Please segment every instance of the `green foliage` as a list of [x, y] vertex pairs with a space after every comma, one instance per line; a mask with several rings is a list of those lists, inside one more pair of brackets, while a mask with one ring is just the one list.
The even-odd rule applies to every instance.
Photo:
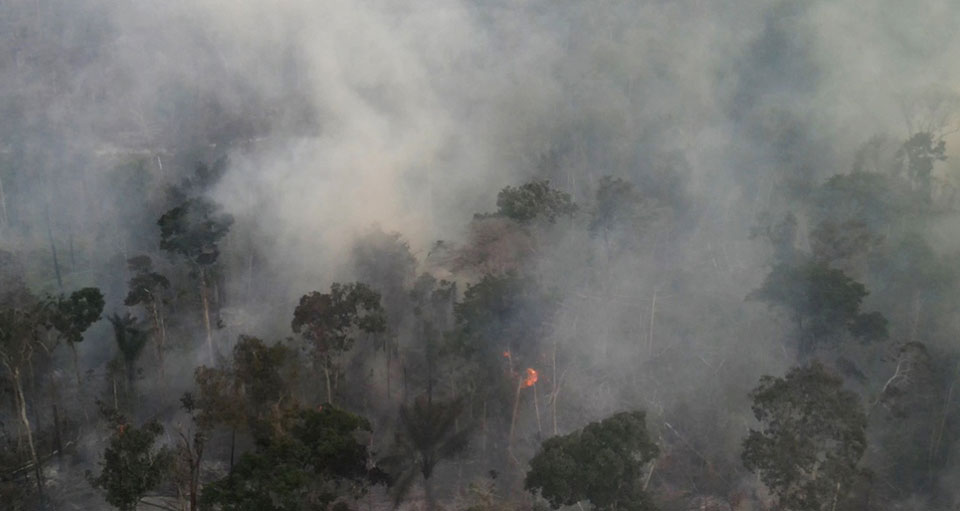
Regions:
[[930, 192], [932, 173], [935, 163], [945, 161], [945, 141], [941, 139], [935, 139], [932, 132], [923, 131], [914, 134], [902, 145], [896, 156], [901, 164], [906, 170], [910, 180], [928, 194]]
[[332, 354], [349, 350], [353, 343], [357, 332], [376, 333], [384, 331], [386, 326], [384, 312], [381, 306], [379, 293], [362, 283], [351, 283], [345, 284], [333, 283], [329, 293], [313, 292], [303, 296], [294, 312], [294, 318], [291, 325], [294, 332], [299, 334], [312, 343], [319, 355], [326, 357]]
[[146, 332], [136, 326], [138, 320], [127, 312], [122, 317], [118, 314], [113, 314], [107, 318], [112, 325], [114, 330], [114, 338], [121, 355], [126, 363], [130, 365], [135, 363], [147, 341], [147, 337]]
[[810, 240], [813, 258], [826, 264], [851, 261], [879, 247], [883, 240], [883, 236], [876, 234], [862, 221], [854, 220], [838, 223], [828, 220], [824, 220], [818, 224], [810, 234]]
[[205, 486], [201, 498], [201, 509], [229, 511], [296, 511], [306, 509], [323, 509], [346, 491], [355, 496], [362, 495], [367, 485], [383, 482], [382, 472], [367, 467], [369, 456], [367, 445], [358, 435], [370, 433], [370, 425], [365, 419], [331, 406], [325, 406], [319, 410], [299, 410], [281, 432], [259, 442], [256, 451], [244, 454], [228, 476]]
[[552, 314], [556, 307], [556, 302], [547, 295], [533, 279], [512, 273], [501, 275], [486, 274], [478, 283], [467, 287], [461, 301], [454, 306], [457, 328], [456, 335], [463, 352], [468, 355], [486, 351], [498, 356], [505, 349], [511, 351], [514, 357], [535, 355], [536, 340], [542, 335], [540, 330], [544, 320]]
[[70, 343], [77, 343], [83, 341], [83, 333], [95, 322], [99, 320], [105, 304], [103, 295], [98, 288], [88, 287], [71, 293], [68, 298], [60, 297], [51, 311], [50, 320], [53, 327], [59, 332], [61, 337]]
[[791, 511], [817, 511], [829, 509], [848, 494], [858, 474], [857, 465], [866, 448], [866, 416], [855, 393], [842, 389], [842, 379], [828, 372], [818, 361], [807, 366], [793, 369], [783, 378], [764, 376], [751, 394], [754, 415], [761, 425], [761, 430], [751, 430], [743, 445], [742, 460], [747, 469], [758, 473], [762, 481], [778, 499], [781, 508]]
[[612, 234], [627, 243], [636, 242], [639, 235], [643, 233], [658, 216], [657, 209], [653, 201], [645, 199], [631, 182], [605, 175], [600, 180], [595, 199], [588, 228], [593, 236], [602, 235], [605, 240]]
[[797, 325], [800, 337], [799, 353], [802, 357], [812, 354], [818, 346], [829, 340], [836, 340], [838, 335], [845, 330], [855, 336], [868, 340], [886, 338], [886, 320], [878, 313], [862, 314], [860, 308], [863, 299], [868, 293], [864, 285], [852, 279], [841, 270], [832, 268], [821, 262], [807, 262], [799, 265], [778, 264], [770, 272], [759, 289], [752, 292], [748, 298], [764, 301], [770, 305], [781, 307], [789, 311]]
[[849, 221], [861, 221], [876, 232], [885, 233], [890, 225], [905, 218], [908, 213], [917, 209], [918, 204], [914, 193], [903, 189], [894, 178], [888, 175], [871, 172], [855, 172], [851, 173], [835, 175], [814, 191], [811, 197], [814, 214], [818, 220], [829, 220], [841, 223]]
[[390, 471], [394, 482], [392, 493], [395, 506], [399, 506], [418, 476], [422, 477], [427, 492], [428, 506], [434, 507], [431, 478], [436, 467], [441, 461], [450, 459], [467, 448], [471, 429], [467, 427], [457, 428], [457, 419], [464, 409], [463, 400], [435, 401], [426, 396], [422, 396], [415, 400], [413, 406], [401, 406], [399, 413], [400, 421], [402, 427], [396, 438], [394, 449], [395, 453], [380, 462]]
[[161, 232], [160, 248], [164, 250], [184, 256], [193, 263], [202, 266], [207, 266], [215, 263], [219, 255], [218, 243], [228, 232], [233, 222], [233, 216], [221, 212], [220, 207], [205, 197], [197, 197], [186, 200], [178, 206], [164, 213], [158, 221]]
[[295, 375], [291, 368], [292, 354], [288, 348], [279, 343], [269, 346], [259, 339], [251, 336], [241, 336], [234, 349], [232, 363], [229, 367], [220, 369], [201, 367], [196, 370], [195, 375], [199, 395], [194, 404], [198, 410], [198, 423], [203, 429], [215, 424], [223, 424], [233, 427], [247, 425], [258, 439], [266, 438], [272, 434], [282, 414], [293, 405], [291, 392]]
[[540, 493], [554, 509], [588, 500], [600, 511], [622, 510], [639, 511], [655, 509], [643, 488], [644, 465], [658, 455], [659, 450], [649, 437], [645, 422], [645, 413], [640, 411], [618, 413], [599, 422], [594, 422], [575, 432], [546, 440], [537, 454], [531, 461], [524, 485], [528, 491]]
[[558, 217], [563, 216], [572, 217], [577, 210], [577, 206], [573, 202], [569, 194], [551, 188], [547, 180], [541, 181], [532, 181], [516, 187], [507, 186], [499, 192], [497, 198], [498, 214], [521, 223], [528, 223], [538, 218], [554, 223]]
[[156, 441], [164, 431], [158, 422], [150, 422], [139, 428], [132, 426], [123, 417], [115, 415], [111, 419], [114, 432], [103, 454], [101, 462], [101, 473], [95, 477], [90, 477], [90, 481], [93, 486], [104, 491], [106, 501], [122, 511], [135, 511], [138, 504], [148, 492], [158, 487], [167, 475], [172, 462], [172, 455], [166, 447], [156, 448]]
[[169, 288], [170, 284], [169, 280], [162, 275], [153, 271], [152, 262], [149, 256], [143, 255], [128, 259], [128, 268], [134, 274], [129, 283], [129, 291], [124, 301], [124, 305], [131, 306], [142, 304], [148, 304], [153, 307], [160, 302], [160, 293]]

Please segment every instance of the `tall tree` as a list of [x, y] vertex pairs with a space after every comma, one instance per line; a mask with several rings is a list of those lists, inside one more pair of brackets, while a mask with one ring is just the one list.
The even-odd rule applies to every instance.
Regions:
[[130, 424], [125, 417], [113, 413], [109, 418], [114, 430], [100, 462], [101, 468], [100, 474], [94, 477], [88, 475], [93, 486], [102, 490], [108, 503], [122, 511], [135, 511], [148, 492], [158, 487], [167, 475], [172, 459], [170, 451], [166, 448], [156, 446], [157, 440], [163, 433], [163, 427], [157, 422], [150, 422], [138, 428]]
[[99, 320], [105, 303], [100, 289], [89, 287], [71, 293], [68, 297], [60, 296], [51, 310], [50, 319], [51, 324], [59, 333], [59, 337], [66, 342], [72, 352], [77, 385], [80, 386], [80, 371], [77, 357], [76, 344], [82, 341], [84, 332], [94, 323]]
[[530, 462], [530, 469], [523, 484], [527, 490], [542, 495], [554, 509], [588, 500], [597, 509], [603, 511], [649, 511], [654, 509], [651, 501], [645, 490], [643, 477], [646, 464], [657, 457], [659, 450], [647, 434], [644, 411], [620, 412], [599, 422], [594, 422], [569, 434], [548, 439]]
[[170, 286], [169, 280], [161, 274], [153, 271], [153, 264], [151, 258], [145, 255], [140, 255], [127, 260], [128, 268], [133, 274], [128, 284], [129, 290], [123, 304], [129, 307], [141, 305], [145, 308], [151, 319], [156, 337], [156, 348], [160, 372], [163, 373], [163, 355], [166, 338], [166, 328], [163, 307], [164, 300], [163, 295]]
[[527, 223], [539, 218], [553, 224], [558, 217], [564, 216], [569, 217], [573, 216], [578, 209], [569, 194], [552, 188], [548, 180], [527, 182], [517, 187], [507, 186], [499, 192], [497, 198], [498, 214], [504, 216], [520, 223]]
[[219, 254], [218, 243], [228, 232], [233, 222], [233, 216], [222, 212], [220, 207], [206, 197], [194, 197], [186, 200], [178, 206], [164, 213], [158, 221], [161, 232], [160, 248], [185, 257], [190, 263], [195, 271], [201, 299], [204, 325], [210, 360], [215, 358], [210, 315], [209, 285], [208, 280], [211, 266], [217, 261]]
[[828, 372], [818, 361], [805, 366], [794, 368], [783, 378], [764, 376], [750, 395], [753, 401], [752, 409], [761, 426], [760, 430], [751, 430], [743, 445], [742, 460], [747, 469], [756, 472], [777, 499], [781, 508], [790, 511], [821, 511], [835, 508], [850, 492], [859, 472], [857, 465], [866, 448], [866, 416], [857, 395], [842, 388], [841, 378]]
[[310, 343], [315, 361], [320, 365], [324, 373], [327, 403], [333, 403], [333, 382], [332, 373], [339, 368], [336, 361], [340, 355], [350, 349], [359, 333], [379, 333], [385, 330], [385, 315], [380, 303], [380, 294], [361, 282], [345, 284], [333, 283], [329, 293], [313, 292], [303, 296], [295, 310], [291, 325], [294, 332], [300, 335]]
[[299, 511], [305, 509], [324, 509], [346, 492], [359, 497], [369, 484], [384, 482], [383, 474], [377, 468], [369, 468], [370, 454], [361, 436], [370, 433], [369, 422], [362, 418], [326, 404], [319, 410], [300, 410], [292, 413], [284, 428], [275, 435], [259, 441], [255, 451], [244, 454], [228, 476], [206, 485], [201, 495], [201, 509], [225, 511]]
[[868, 293], [864, 285], [849, 277], [842, 270], [831, 268], [822, 262], [808, 262], [797, 265], [777, 264], [767, 276], [761, 286], [750, 294], [749, 298], [763, 301], [772, 306], [782, 307], [790, 313], [796, 326], [799, 339], [798, 352], [802, 359], [813, 354], [819, 345], [831, 342], [836, 343], [842, 334], [847, 333], [865, 340], [884, 339], [887, 334], [886, 319], [878, 312], [864, 313], [860, 310], [863, 299]]
[[380, 463], [392, 470], [394, 506], [399, 506], [418, 477], [422, 477], [428, 511], [436, 510], [436, 502], [433, 490], [433, 473], [439, 463], [452, 457], [466, 449], [472, 429], [465, 427], [458, 428], [457, 420], [463, 409], [462, 400], [440, 401], [433, 400], [425, 395], [415, 400], [413, 406], [401, 406], [399, 414], [401, 429], [397, 436], [394, 448], [397, 452]]
[[118, 350], [119, 357], [122, 361], [126, 378], [126, 393], [128, 400], [134, 399], [137, 368], [136, 364], [147, 340], [146, 332], [137, 326], [138, 320], [127, 312], [123, 317], [115, 313], [108, 317], [114, 332], [114, 337]]

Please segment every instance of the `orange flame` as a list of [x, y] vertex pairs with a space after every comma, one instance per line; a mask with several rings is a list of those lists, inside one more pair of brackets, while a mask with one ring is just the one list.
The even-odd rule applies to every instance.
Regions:
[[511, 358], [511, 354], [510, 351], [504, 351], [503, 353], [503, 357], [508, 359]]
[[536, 383], [538, 379], [538, 375], [537, 371], [531, 368], [527, 368], [526, 371], [523, 383], [524, 387], [528, 387], [532, 386]]

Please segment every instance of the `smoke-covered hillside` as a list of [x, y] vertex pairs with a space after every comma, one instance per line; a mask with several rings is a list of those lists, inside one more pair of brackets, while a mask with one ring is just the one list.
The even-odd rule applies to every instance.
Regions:
[[0, 498], [9, 509], [233, 510], [384, 509], [515, 511], [576, 506], [601, 510], [955, 510], [960, 506], [960, 321], [960, 159], [960, 71], [956, 64], [960, 9], [953, 1], [774, 1], [362, 0], [188, 1], [0, 0]]

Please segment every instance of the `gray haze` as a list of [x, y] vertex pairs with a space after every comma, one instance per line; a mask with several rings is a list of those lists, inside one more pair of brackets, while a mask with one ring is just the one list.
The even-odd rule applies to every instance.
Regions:
[[[587, 205], [601, 176], [624, 177], [674, 203], [670, 227], [646, 237], [639, 249], [609, 252], [588, 235], [553, 233], [553, 251], [537, 259], [535, 274], [564, 298], [549, 337], [563, 347], [568, 407], [560, 417], [563, 432], [622, 409], [638, 406], [667, 421], [680, 413], [716, 430], [712, 451], [734, 459], [750, 418], [746, 394], [762, 373], [781, 374], [794, 360], [781, 341], [787, 321], [745, 298], [769, 270], [771, 248], [749, 234], [761, 217], [785, 213], [801, 193], [853, 167], [857, 148], [877, 134], [900, 140], [923, 128], [946, 134], [948, 160], [937, 169], [945, 190], [959, 188], [958, 145], [960, 10], [952, 0], [761, 1], [655, 0], [575, 2], [566, 0], [456, 1], [0, 0], [0, 159], [8, 219], [0, 243], [37, 256], [32, 272], [46, 273], [46, 214], [56, 237], [74, 236], [88, 273], [73, 273], [70, 283], [104, 285], [109, 309], [122, 303], [126, 278], [115, 261], [156, 244], [156, 205], [128, 202], [125, 161], [145, 157], [150, 181], [174, 185], [195, 161], [228, 156], [228, 168], [211, 193], [237, 220], [223, 248], [227, 279], [224, 343], [245, 332], [276, 339], [288, 334], [290, 313], [301, 294], [353, 277], [349, 260], [354, 240], [375, 226], [402, 234], [425, 272], [434, 241], [465, 244], [473, 214], [494, 211], [497, 190], [540, 177]], [[958, 226], [944, 222], [934, 236], [942, 251], [959, 250]], [[81, 346], [90, 364], [105, 361], [107, 341]], [[30, 176], [10, 173], [13, 160], [28, 162]], [[181, 370], [185, 388], [197, 357]], [[659, 433], [664, 442], [681, 442], [666, 428]], [[4, 43], [9, 33], [27, 45]]]

